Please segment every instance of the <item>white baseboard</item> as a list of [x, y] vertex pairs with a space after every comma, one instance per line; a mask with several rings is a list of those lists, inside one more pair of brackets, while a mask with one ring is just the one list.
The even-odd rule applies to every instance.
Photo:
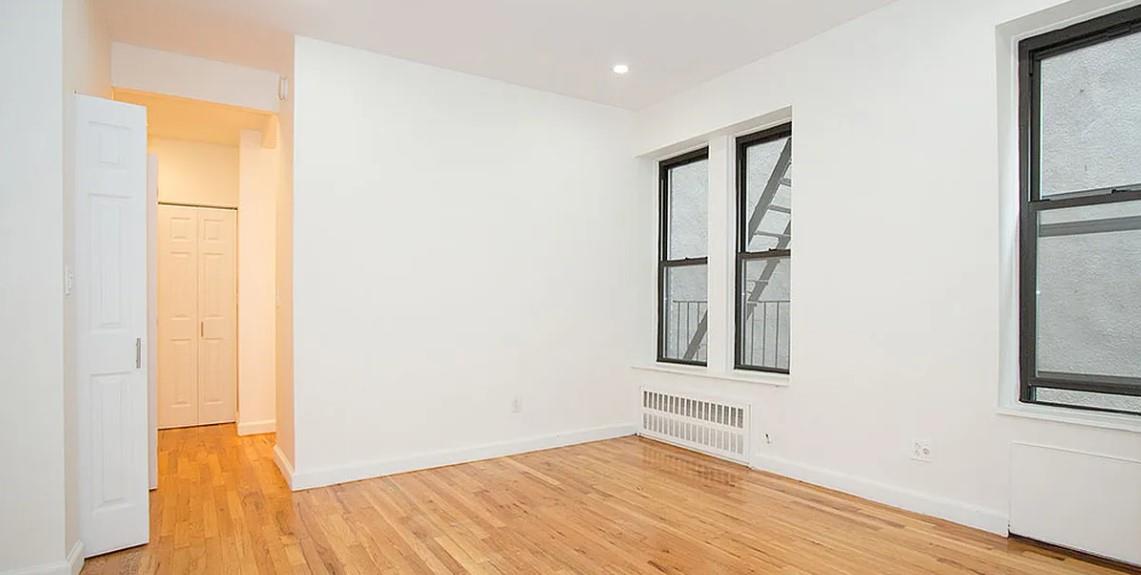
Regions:
[[292, 474], [292, 490], [301, 490], [393, 474], [475, 461], [626, 436], [636, 434], [636, 425], [614, 425], [601, 427], [456, 449], [437, 451], [400, 458], [362, 462], [345, 465], [297, 471]]
[[767, 455], [755, 454], [751, 465], [755, 468], [846, 493], [894, 507], [942, 519], [1008, 537], [1008, 515], [998, 511], [918, 492], [900, 487]]
[[84, 549], [82, 541], [77, 541], [72, 547], [64, 560], [51, 563], [22, 568], [17, 570], [3, 571], [0, 575], [78, 575], [84, 564]]
[[286, 482], [292, 489], [294, 482], [294, 469], [292, 464], [278, 445], [275, 444], [273, 449], [274, 461]]
[[68, 554], [67, 559], [68, 566], [66, 571], [70, 575], [79, 575], [85, 562], [84, 555], [84, 543], [80, 540], [75, 543]]
[[247, 422], [239, 421], [237, 424], [237, 432], [239, 436], [244, 436], [271, 433], [275, 432], [275, 420], [269, 419], [270, 420], [251, 421]]

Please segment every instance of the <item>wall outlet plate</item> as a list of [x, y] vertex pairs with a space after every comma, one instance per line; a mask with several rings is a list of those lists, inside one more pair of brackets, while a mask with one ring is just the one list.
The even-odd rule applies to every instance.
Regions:
[[911, 451], [911, 458], [918, 461], [927, 462], [931, 462], [932, 452], [931, 446], [929, 440], [918, 440], [913, 440]]

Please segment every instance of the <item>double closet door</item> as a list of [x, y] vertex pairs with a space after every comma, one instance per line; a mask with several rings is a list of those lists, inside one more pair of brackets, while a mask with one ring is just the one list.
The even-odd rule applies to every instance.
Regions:
[[235, 422], [237, 397], [236, 300], [237, 281], [236, 258], [236, 210], [159, 204], [158, 210], [158, 427], [165, 428]]

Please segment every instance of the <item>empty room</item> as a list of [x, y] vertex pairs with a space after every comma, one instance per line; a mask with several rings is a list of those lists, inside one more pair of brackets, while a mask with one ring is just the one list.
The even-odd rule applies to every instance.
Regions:
[[1141, 572], [1141, 0], [420, 0], [0, 0], [0, 575], [306, 573], [645, 573], [1103, 575]]

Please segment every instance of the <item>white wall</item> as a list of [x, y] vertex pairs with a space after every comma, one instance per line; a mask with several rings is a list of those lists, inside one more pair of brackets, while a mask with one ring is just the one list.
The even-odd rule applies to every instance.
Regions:
[[275, 404], [275, 280], [276, 202], [278, 179], [279, 149], [263, 148], [261, 132], [246, 130], [240, 134], [239, 156], [238, 263], [239, 268], [238, 317], [238, 430], [239, 434], [274, 432]]
[[[63, 85], [64, 127], [63, 137], [64, 217], [64, 260], [69, 267], [73, 264], [75, 243], [73, 235], [74, 223], [75, 172], [74, 167], [74, 94], [110, 97], [110, 37], [101, 13], [93, 0], [64, 0], [63, 5]], [[77, 428], [78, 423], [77, 386], [74, 369], [75, 331], [75, 300], [69, 297], [64, 302], [65, 355], [64, 359], [65, 455], [66, 496], [67, 500], [66, 543], [69, 551], [79, 541], [78, 476], [79, 439]]]
[[[295, 45], [294, 264], [294, 329], [295, 488], [473, 457], [631, 432], [634, 413], [629, 390], [634, 301], [631, 222], [636, 218], [636, 163], [630, 159], [631, 116], [628, 112], [299, 37]], [[511, 412], [517, 398], [522, 412]]]
[[[293, 357], [293, 317], [292, 296], [293, 250], [292, 246], [293, 232], [292, 208], [293, 204], [293, 140], [294, 96], [291, 89], [289, 95], [281, 102], [278, 116], [279, 122], [278, 190], [276, 205], [275, 278], [275, 421], [275, 461], [283, 467], [283, 472], [287, 479], [292, 476], [291, 463], [294, 458], [294, 434]], [[291, 40], [288, 61], [289, 71], [293, 69], [293, 43]]]
[[150, 138], [148, 142], [149, 153], [156, 155], [159, 161], [158, 186], [158, 197], [160, 202], [179, 203], [219, 207], [230, 207], [235, 208], [239, 206], [239, 152], [238, 147], [194, 141]]
[[64, 309], [63, 301], [64, 223], [63, 132], [64, 128], [63, 3], [57, 0], [14, 0], [0, 3], [0, 77], [18, 80], [0, 83], [0, 248], [0, 385], [5, 395], [0, 407], [0, 525], [0, 572], [63, 562], [65, 552]]
[[275, 72], [115, 42], [112, 46], [111, 65], [112, 84], [116, 87], [184, 97], [273, 112], [278, 111], [278, 76]]
[[[711, 376], [723, 371], [728, 357], [731, 266], [731, 229], [732, 141], [726, 137], [748, 124], [761, 125], [792, 116], [794, 127], [794, 226], [792, 278], [792, 377], [760, 379], [788, 387], [639, 370], [637, 384], [745, 398], [753, 403], [756, 426], [754, 465], [1003, 533], [1011, 497], [1009, 449], [1018, 440], [1132, 458], [1141, 453], [1141, 433], [1008, 415], [1016, 410], [999, 406], [1000, 389], [1009, 404], [1018, 372], [1009, 369], [1017, 351], [1016, 308], [1012, 302], [1014, 217], [1009, 207], [1017, 198], [1009, 162], [1013, 121], [1008, 43], [997, 42], [999, 25], [1059, 3], [1050, 0], [964, 1], [903, 0], [638, 113], [636, 149], [648, 167], [666, 153], [712, 139], [711, 170], [721, 182], [711, 201], [711, 301], [725, 330], [710, 330]], [[639, 187], [640, 363], [653, 362], [655, 324], [656, 184], [649, 168]], [[925, 464], [909, 458], [912, 439], [930, 440], [934, 461]], [[1083, 0], [1060, 7], [1052, 16], [1072, 15], [1106, 3]], [[1125, 419], [1102, 418], [1099, 425], [1131, 427]], [[1049, 410], [1024, 410], [1024, 416], [1051, 417]]]

